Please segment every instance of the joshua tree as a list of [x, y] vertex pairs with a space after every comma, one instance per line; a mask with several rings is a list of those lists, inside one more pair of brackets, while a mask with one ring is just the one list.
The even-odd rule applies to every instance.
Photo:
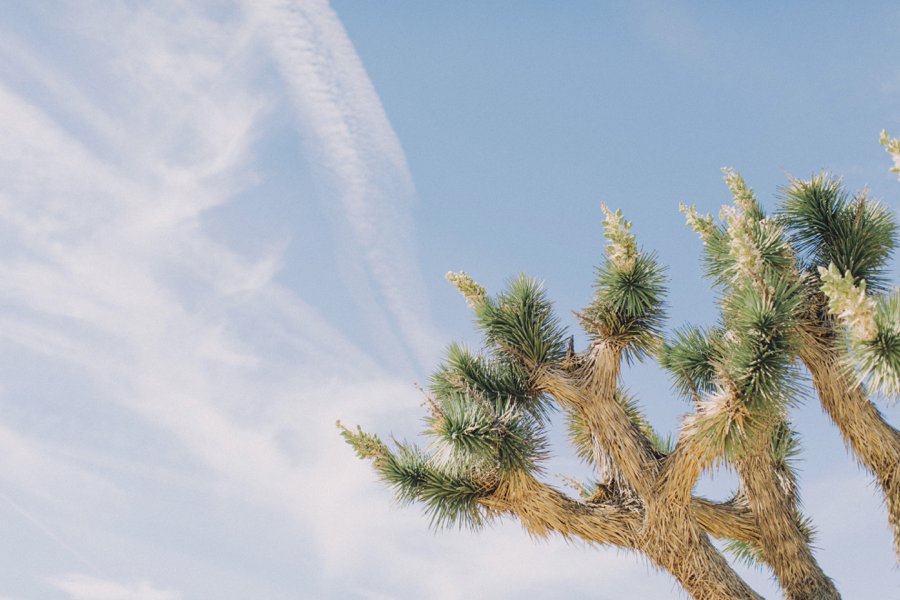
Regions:
[[[664, 334], [665, 272], [656, 255], [640, 250], [627, 220], [603, 206], [607, 253], [597, 271], [592, 303], [577, 314], [590, 344], [577, 353], [539, 282], [523, 275], [513, 279], [506, 290], [492, 296], [463, 272], [447, 274], [473, 311], [486, 346], [478, 353], [454, 344], [429, 382], [427, 433], [434, 440], [427, 450], [405, 443], [386, 444], [373, 434], [341, 427], [345, 439], [394, 489], [400, 502], [422, 502], [434, 525], [481, 526], [502, 515], [517, 517], [532, 536], [560, 535], [637, 551], [671, 574], [697, 599], [759, 598], [710, 541], [710, 536], [727, 541], [727, 548], [739, 557], [769, 565], [788, 599], [839, 598], [839, 593], [817, 563], [811, 548], [811, 525], [801, 513], [791, 459], [799, 450], [790, 422], [790, 408], [802, 396], [802, 364], [809, 372], [819, 400], [859, 462], [872, 472], [884, 493], [898, 553], [900, 544], [900, 434], [884, 420], [869, 398], [870, 392], [893, 400], [900, 391], [900, 290], [889, 291], [885, 269], [897, 239], [894, 215], [862, 193], [851, 197], [838, 180], [823, 173], [806, 181], [792, 179], [782, 191], [779, 210], [768, 217], [739, 174], [724, 170], [734, 203], [723, 207], [718, 221], [682, 205], [688, 223], [704, 241], [704, 270], [718, 290], [720, 316], [714, 328], [689, 326]], [[674, 441], [657, 434], [620, 383], [621, 363], [653, 357], [672, 376], [675, 390], [693, 404]], [[546, 433], [551, 412], [563, 412], [576, 453], [595, 468], [596, 481], [578, 485], [581, 498], [568, 497], [542, 480], [542, 462], [548, 453]], [[718, 503], [692, 494], [701, 473], [726, 463], [739, 476], [739, 488], [732, 498]], [[900, 140], [881, 138], [900, 169]]]

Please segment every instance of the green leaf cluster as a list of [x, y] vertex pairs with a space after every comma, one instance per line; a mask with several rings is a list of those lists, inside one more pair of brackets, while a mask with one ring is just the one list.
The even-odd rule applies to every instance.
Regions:
[[880, 296], [877, 300], [875, 314], [876, 336], [869, 340], [845, 340], [852, 365], [856, 370], [856, 377], [859, 383], [866, 383], [873, 389], [895, 401], [900, 395], [900, 290], [895, 290], [892, 294]]
[[477, 396], [485, 401], [493, 403], [507, 403], [541, 421], [545, 421], [553, 406], [547, 398], [531, 387], [528, 374], [523, 365], [504, 354], [492, 357], [474, 353], [461, 344], [454, 343], [448, 347], [444, 361], [432, 375], [430, 389], [438, 399], [456, 393], [465, 393]]
[[855, 279], [865, 279], [870, 291], [883, 291], [889, 283], [889, 276], [885, 271], [890, 255], [897, 245], [897, 225], [893, 214], [882, 205], [867, 198], [864, 192], [851, 197], [839, 179], [823, 173], [807, 181], [793, 180], [792, 185], [784, 189], [779, 217], [788, 230], [791, 242], [814, 274], [817, 266], [826, 267], [833, 263], [841, 273], [850, 272]]
[[782, 408], [793, 392], [792, 382], [796, 379], [793, 359], [797, 350], [797, 330], [803, 307], [804, 289], [799, 282], [781, 278], [770, 286], [746, 285], [736, 289], [722, 300], [722, 314], [727, 333], [722, 338], [724, 345], [721, 357], [722, 370], [738, 391], [751, 411], [764, 411], [770, 408]]
[[690, 399], [699, 399], [702, 394], [714, 393], [717, 374], [715, 364], [721, 360], [724, 332], [722, 328], [705, 328], [694, 326], [685, 326], [675, 331], [672, 339], [664, 341], [658, 356], [660, 366], [669, 372], [673, 379], [675, 389], [682, 397]]
[[499, 354], [520, 363], [528, 369], [533, 369], [556, 362], [565, 355], [565, 331], [555, 315], [541, 283], [532, 277], [521, 275], [511, 281], [506, 291], [500, 293], [494, 298], [487, 298], [475, 307], [476, 322], [482, 331], [489, 346]]
[[396, 451], [387, 455], [386, 459], [375, 463], [376, 472], [395, 490], [398, 501], [405, 503], [419, 502], [423, 504], [433, 526], [437, 528], [457, 525], [472, 528], [480, 528], [490, 515], [477, 501], [492, 491], [488, 485], [465, 471], [444, 467], [425, 454], [416, 446], [409, 444], [399, 444]]
[[655, 352], [658, 348], [665, 317], [666, 276], [664, 267], [659, 264], [655, 254], [642, 252], [636, 258], [631, 269], [623, 270], [607, 257], [596, 271], [595, 292], [592, 303], [578, 315], [583, 327], [594, 341], [614, 344], [622, 349], [627, 360], [640, 359]]

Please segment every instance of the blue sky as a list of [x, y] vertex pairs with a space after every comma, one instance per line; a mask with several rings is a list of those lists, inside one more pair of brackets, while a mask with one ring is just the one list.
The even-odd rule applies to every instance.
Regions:
[[[698, 268], [700, 244], [676, 210], [680, 201], [714, 212], [729, 198], [719, 168], [738, 169], [769, 207], [789, 174], [804, 177], [826, 168], [897, 210], [900, 187], [877, 140], [880, 129], [900, 132], [900, 8], [890, 2], [730, 6], [701, 3], [623, 2], [171, 1], [21, 3], [0, 16], [0, 512], [0, 600], [143, 600], [328, 598], [411, 599], [592, 597], [614, 599], [679, 597], [671, 579], [630, 554], [555, 541], [534, 542], [512, 521], [481, 533], [431, 532], [417, 508], [401, 508], [336, 435], [335, 419], [406, 438], [418, 431], [422, 399], [417, 389], [452, 339], [478, 345], [464, 304], [442, 275], [463, 268], [492, 291], [521, 270], [543, 279], [566, 322], [589, 298], [592, 269], [603, 253], [599, 202], [622, 208], [642, 243], [671, 267], [670, 326], [713, 321], [713, 297]], [[819, 526], [818, 558], [847, 598], [894, 597], [900, 585], [883, 508], [868, 477], [857, 469], [813, 399], [792, 415], [805, 443], [801, 482], [806, 508]], [[671, 431], [686, 408], [653, 365], [636, 365], [626, 376], [657, 428]], [[584, 474], [559, 435], [550, 473]], [[741, 570], [763, 595], [779, 598], [766, 572]], [[723, 472], [700, 489], [722, 497], [733, 481]], [[897, 407], [881, 406], [895, 424]]]

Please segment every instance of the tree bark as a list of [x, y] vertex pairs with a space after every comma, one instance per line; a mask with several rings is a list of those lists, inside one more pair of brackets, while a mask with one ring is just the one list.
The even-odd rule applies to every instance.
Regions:
[[[643, 553], [657, 565], [670, 573], [692, 597], [698, 600], [762, 600], [759, 596], [744, 582], [715, 547], [693, 517], [693, 511], [680, 507], [670, 508], [663, 505], [651, 509], [653, 514], [648, 514], [646, 506], [630, 500], [611, 499], [603, 502], [580, 502], [529, 476], [524, 475], [516, 480], [503, 483], [492, 495], [480, 502], [493, 510], [513, 515], [518, 518], [529, 533], [537, 537], [547, 537], [554, 532], [567, 538], [577, 538], [590, 543], [608, 544]], [[716, 504], [705, 501], [709, 506], [699, 509], [711, 513], [719, 510]]]
[[798, 514], [791, 490], [783, 490], [776, 474], [776, 466], [767, 445], [753, 449], [746, 455], [734, 461], [748, 500], [756, 519], [765, 560], [773, 569], [787, 600], [839, 600], [840, 596], [830, 578], [825, 575], [812, 553], [810, 546], [799, 526]]
[[758, 600], [762, 598], [738, 575], [693, 519], [685, 507], [663, 503], [651, 503], [645, 524], [645, 533], [641, 541], [641, 549], [648, 557], [675, 577], [684, 589], [696, 600], [720, 600], [725, 599]]
[[815, 345], [808, 345], [801, 356], [810, 373], [822, 407], [837, 427], [845, 443], [852, 451], [859, 462], [875, 475], [885, 497], [889, 520], [894, 536], [894, 548], [898, 560], [900, 560], [900, 433], [884, 420], [880, 412], [868, 398], [864, 387], [856, 384], [849, 378], [838, 351], [832, 343], [821, 342]]
[[693, 497], [690, 508], [698, 522], [708, 534], [719, 539], [733, 539], [759, 546], [761, 542], [755, 516], [749, 508], [737, 502], [733, 499], [725, 502], [715, 502], [699, 497]]

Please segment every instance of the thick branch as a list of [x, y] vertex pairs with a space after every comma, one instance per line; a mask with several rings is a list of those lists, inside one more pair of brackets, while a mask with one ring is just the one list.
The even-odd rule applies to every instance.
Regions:
[[739, 428], [746, 415], [746, 409], [733, 392], [725, 390], [721, 393], [707, 398], [701, 402], [695, 402], [696, 412], [687, 416], [683, 421], [678, 441], [674, 450], [666, 459], [662, 467], [658, 493], [662, 501], [676, 503], [683, 505], [690, 499], [692, 491], [703, 471], [711, 466], [714, 461], [724, 456], [726, 439], [732, 429]]
[[[649, 530], [644, 508], [629, 499], [614, 498], [601, 502], [578, 502], [527, 475], [523, 475], [501, 484], [493, 494], [479, 501], [491, 510], [511, 514], [519, 518], [529, 533], [542, 538], [556, 532], [565, 537], [575, 537], [592, 543], [611, 544], [624, 548], [641, 551], [655, 563], [670, 572], [696, 600], [719, 600], [724, 599], [759, 600], [759, 596], [734, 572], [689, 514], [683, 511], [675, 527], [666, 519], [649, 521], [658, 525]], [[722, 508], [708, 501], [698, 501], [697, 511], [706, 513], [714, 522], [721, 523]]]
[[643, 520], [642, 507], [614, 498], [601, 502], [579, 502], [526, 474], [517, 474], [510, 480], [502, 482], [492, 494], [479, 502], [494, 511], [511, 514], [519, 518], [526, 530], [532, 535], [544, 538], [554, 532], [568, 538], [574, 537], [590, 543], [609, 544], [628, 549], [638, 550], [638, 536]]
[[628, 483], [642, 497], [652, 492], [658, 468], [658, 462], [649, 440], [632, 421], [622, 406], [615, 398], [621, 351], [603, 344], [593, 347], [584, 367], [590, 374], [585, 384], [583, 376], [573, 377], [558, 371], [543, 370], [537, 374], [538, 386], [562, 405], [580, 413], [587, 424], [593, 438]]
[[700, 497], [693, 497], [691, 504], [691, 512], [694, 517], [708, 534], [719, 539], [732, 539], [757, 545], [761, 543], [755, 515], [749, 507], [734, 500], [719, 503]]
[[855, 384], [849, 376], [833, 341], [814, 340], [803, 348], [801, 356], [810, 373], [822, 407], [836, 425], [845, 443], [854, 453], [858, 461], [874, 474], [884, 494], [888, 511], [890, 525], [893, 531], [895, 552], [900, 560], [900, 432], [887, 423], [877, 408], [868, 398], [863, 386]]
[[756, 517], [765, 561], [773, 568], [787, 600], [836, 600], [840, 597], [833, 583], [824, 573], [816, 561], [808, 542], [800, 528], [797, 511], [792, 501], [793, 492], [782, 488], [777, 476], [777, 468], [772, 459], [769, 446], [760, 444], [746, 455], [735, 460], [734, 464], [739, 474], [749, 502]]
[[664, 460], [658, 484], [657, 494], [662, 501], [683, 505], [690, 500], [692, 491], [703, 471], [709, 467], [710, 460], [706, 451], [683, 427], [681, 434], [674, 450]]

